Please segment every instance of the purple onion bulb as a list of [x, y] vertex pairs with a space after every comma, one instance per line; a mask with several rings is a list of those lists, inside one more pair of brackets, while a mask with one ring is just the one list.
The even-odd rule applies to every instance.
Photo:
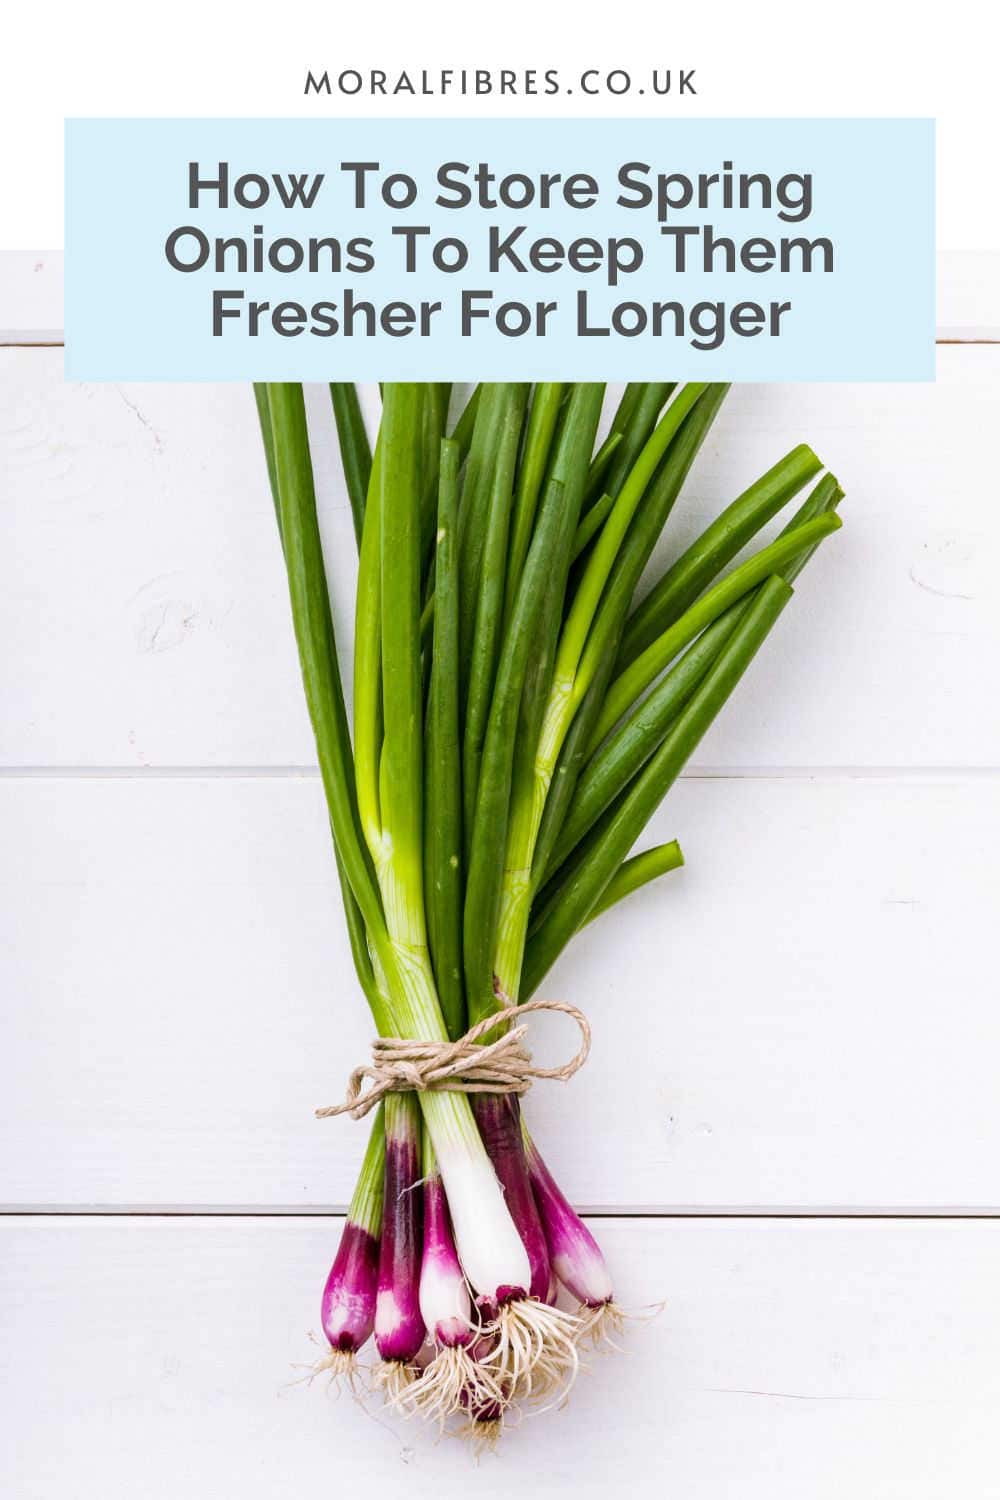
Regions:
[[560, 1281], [579, 1302], [589, 1307], [603, 1306], [613, 1300], [613, 1287], [606, 1263], [596, 1239], [562, 1193], [532, 1141], [526, 1141], [527, 1167], [553, 1267]]
[[356, 1353], [367, 1341], [373, 1330], [375, 1314], [379, 1250], [378, 1242], [367, 1230], [349, 1220], [345, 1224], [336, 1256], [326, 1282], [322, 1299], [321, 1315], [323, 1331], [332, 1349], [346, 1353]]
[[431, 1337], [439, 1346], [447, 1348], [467, 1346], [474, 1337], [471, 1300], [466, 1280], [457, 1255], [447, 1201], [441, 1177], [436, 1170], [425, 1176], [423, 1191], [423, 1252], [420, 1275], [419, 1303], [423, 1321]]
[[[504, 1192], [506, 1204], [526, 1250], [530, 1268], [530, 1294], [543, 1302], [547, 1299], [550, 1283], [550, 1256], [528, 1173], [520, 1120], [520, 1109], [516, 1096], [480, 1094], [471, 1096], [475, 1115], [483, 1141]], [[497, 1301], [502, 1302], [524, 1294], [524, 1288], [503, 1287], [497, 1289]]]
[[385, 1111], [386, 1130], [383, 1221], [378, 1268], [378, 1283], [374, 1329], [377, 1348], [382, 1360], [411, 1362], [420, 1350], [426, 1332], [419, 1305], [419, 1291], [422, 1233], [422, 1195], [420, 1189], [420, 1136], [419, 1109], [413, 1096], [389, 1095]]

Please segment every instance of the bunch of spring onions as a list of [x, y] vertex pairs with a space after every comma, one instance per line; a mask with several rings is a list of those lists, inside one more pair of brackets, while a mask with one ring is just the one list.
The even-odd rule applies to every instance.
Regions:
[[[375, 451], [371, 451], [354, 386], [331, 386], [333, 411], [359, 548], [351, 723], [345, 703], [318, 525], [303, 392], [295, 383], [255, 388], [288, 578], [294, 627], [325, 790], [357, 978], [380, 1034], [436, 1042], [459, 1038], [471, 1024], [534, 993], [574, 933], [631, 892], [682, 864], [676, 842], [632, 853], [642, 831], [792, 597], [791, 582], [823, 539], [837, 529], [841, 489], [808, 446], [797, 446], [745, 490], [648, 586], [647, 564], [729, 388], [705, 383], [627, 385], [598, 444], [606, 392], [601, 384], [482, 384], [462, 407], [447, 384], [385, 384]], [[394, 1406], [493, 1436], [508, 1415], [551, 1400], [575, 1375], [581, 1342], [597, 1341], [621, 1319], [605, 1257], [546, 1166], [514, 1096], [427, 1091], [389, 1094], [374, 1114], [361, 1171], [321, 1305], [329, 1371], [353, 1376], [357, 1354], [374, 1336], [376, 1381]], [[806, 495], [776, 539], [752, 549], [758, 532], [802, 491]]]

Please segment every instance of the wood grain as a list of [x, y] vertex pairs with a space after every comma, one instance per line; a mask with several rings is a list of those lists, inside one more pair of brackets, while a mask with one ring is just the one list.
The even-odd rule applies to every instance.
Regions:
[[[988, 948], [1000, 878], [1000, 781], [992, 777], [688, 779], [664, 803], [649, 837], [680, 836], [689, 864], [585, 931], [541, 991], [582, 1005], [594, 1025], [593, 1059], [568, 1086], [537, 1085], [528, 1113], [568, 1192], [583, 1205], [616, 1208], [1000, 1208], [995, 1180], [1000, 1137], [995, 1081], [1000, 1025]], [[0, 780], [0, 937], [6, 997], [0, 1016], [1, 1202], [42, 1204], [338, 1205], [347, 1202], [364, 1127], [312, 1118], [313, 1107], [340, 1099], [349, 1068], [365, 1054], [370, 1025], [350, 967], [319, 787], [313, 779], [201, 778]], [[553, 1016], [532, 1023], [539, 1060], [555, 1064], [576, 1048], [575, 1030]]]
[[994, 1459], [1000, 1308], [995, 1289], [999, 1226], [983, 1224], [602, 1221], [598, 1226], [624, 1301], [634, 1306], [666, 1297], [663, 1315], [629, 1330], [625, 1354], [606, 1357], [580, 1382], [567, 1409], [528, 1421], [482, 1461], [450, 1442], [295, 1381], [314, 1353], [304, 1334], [316, 1324], [319, 1289], [337, 1239], [335, 1221], [71, 1221], [44, 1219], [3, 1223], [0, 1240], [6, 1271], [0, 1309], [0, 1360], [6, 1392], [7, 1433], [0, 1459], [0, 1489], [18, 1500], [97, 1500], [141, 1491], [145, 1500], [319, 1494], [404, 1488], [421, 1500], [471, 1489], [490, 1500], [521, 1492], [573, 1497], [605, 1496], [610, 1476], [629, 1495], [709, 1500], [732, 1494], [744, 1500], [941, 1500], [944, 1495], [990, 1500], [1000, 1494]]
[[[0, 350], [0, 462], [8, 488], [0, 562], [0, 634], [18, 645], [0, 659], [0, 764], [15, 767], [301, 767], [315, 764], [294, 653], [280, 558], [249, 390], [235, 386], [79, 386], [62, 383], [58, 351]], [[1000, 697], [982, 691], [981, 663], [1000, 658], [1000, 594], [991, 584], [1000, 563], [1000, 511], [990, 491], [995, 414], [1000, 404], [1000, 349], [941, 350], [939, 385], [736, 387], [699, 461], [665, 536], [661, 561], [676, 553], [708, 518], [795, 442], [808, 437], [848, 490], [845, 529], [829, 542], [800, 580], [797, 598], [755, 667], [752, 691], [742, 692], [696, 754], [701, 768], [999, 765]], [[341, 645], [350, 645], [355, 550], [326, 393], [310, 390], [324, 529]]]
[[[464, 1490], [605, 1496], [609, 1478], [639, 1497], [908, 1500], [996, 1496], [997, 1219], [884, 1218], [899, 1213], [1000, 1215], [995, 1065], [1000, 1039], [991, 944], [1000, 876], [1000, 709], [983, 671], [1000, 649], [1000, 521], [993, 477], [1000, 349], [942, 348], [937, 387], [738, 387], [675, 515], [666, 553], [800, 436], [812, 441], [848, 487], [847, 528], [802, 579], [798, 600], [649, 835], [682, 838], [689, 865], [586, 932], [545, 988], [585, 1005], [596, 1027], [594, 1059], [564, 1094], [539, 1086], [529, 1103], [533, 1125], [567, 1190], [583, 1205], [644, 1215], [711, 1212], [720, 1218], [609, 1217], [595, 1222], [627, 1306], [668, 1298], [664, 1316], [629, 1333], [628, 1354], [581, 1383], [568, 1410], [525, 1425], [498, 1456], [482, 1459], [296, 1381], [339, 1226], [322, 1211], [347, 1199], [361, 1146], [357, 1128], [311, 1120], [312, 1105], [335, 1099], [369, 1032], [350, 969], [251, 405], [240, 387], [65, 386], [59, 349], [0, 349], [0, 633], [14, 647], [0, 654], [0, 1200], [62, 1213], [0, 1217], [0, 1375], [6, 1394], [0, 1492], [20, 1500], [100, 1500], [141, 1489], [147, 1500], [225, 1500], [399, 1485], [428, 1500]], [[324, 530], [342, 640], [348, 641], [354, 549], [324, 391], [310, 391]], [[58, 338], [58, 257], [21, 257], [19, 282], [0, 256], [0, 344]], [[963, 341], [997, 337], [995, 256], [942, 257], [941, 335]], [[536, 1027], [540, 1058], [557, 1061], [568, 1040], [556, 1021]], [[136, 1215], [140, 1207], [257, 1211], [228, 1218]], [[753, 1212], [873, 1214], [873, 1219], [732, 1217]]]

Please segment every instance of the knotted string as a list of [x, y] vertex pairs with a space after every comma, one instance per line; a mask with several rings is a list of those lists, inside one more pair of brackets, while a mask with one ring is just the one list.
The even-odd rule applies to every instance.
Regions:
[[[582, 1011], [565, 1002], [541, 999], [507, 1007], [480, 1020], [455, 1042], [421, 1041], [394, 1037], [378, 1038], [373, 1042], [371, 1062], [351, 1071], [344, 1103], [315, 1110], [318, 1119], [350, 1114], [353, 1119], [363, 1119], [388, 1093], [440, 1091], [497, 1094], [524, 1094], [536, 1079], [569, 1080], [586, 1062], [591, 1047], [591, 1028]], [[480, 1045], [480, 1039], [508, 1021], [541, 1011], [563, 1013], [575, 1021], [581, 1033], [581, 1044], [576, 1054], [559, 1068], [536, 1068], [524, 1043], [527, 1027], [521, 1022], [492, 1042]]]

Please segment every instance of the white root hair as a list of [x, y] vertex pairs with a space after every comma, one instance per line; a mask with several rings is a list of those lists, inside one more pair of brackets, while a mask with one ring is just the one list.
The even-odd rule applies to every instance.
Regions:
[[520, 1298], [504, 1304], [491, 1324], [484, 1331], [494, 1342], [481, 1361], [494, 1375], [501, 1387], [510, 1393], [510, 1401], [554, 1400], [569, 1391], [580, 1369], [577, 1316], [533, 1298]]
[[477, 1459], [487, 1452], [494, 1452], [498, 1445], [504, 1429], [504, 1420], [500, 1417], [484, 1420], [469, 1416], [455, 1434], [459, 1438], [471, 1443]]
[[358, 1396], [358, 1382], [361, 1371], [356, 1352], [330, 1349], [327, 1354], [310, 1366], [302, 1379], [309, 1384], [321, 1376], [328, 1375], [328, 1387], [336, 1387], [342, 1382], [348, 1387], [353, 1395]]
[[521, 1406], [507, 1403], [501, 1410], [488, 1406], [477, 1408], [470, 1403], [463, 1411], [464, 1421], [451, 1430], [453, 1436], [472, 1445], [477, 1461], [486, 1452], [495, 1452], [504, 1431], [520, 1426], [525, 1414]]
[[581, 1304], [577, 1311], [579, 1323], [577, 1338], [578, 1342], [594, 1348], [605, 1347], [622, 1353], [622, 1346], [618, 1341], [624, 1333], [626, 1322], [647, 1322], [658, 1316], [666, 1305], [662, 1302], [636, 1311], [627, 1311], [613, 1299], [599, 1305]]
[[496, 1408], [502, 1411], [508, 1403], [503, 1388], [492, 1369], [474, 1358], [466, 1346], [438, 1347], [434, 1356], [413, 1382], [402, 1391], [398, 1407], [406, 1415], [415, 1415], [444, 1427], [449, 1418], [468, 1409]]
[[408, 1391], [420, 1377], [419, 1367], [413, 1363], [392, 1359], [387, 1360], [381, 1359], [376, 1361], [371, 1370], [371, 1385], [373, 1390], [379, 1392], [388, 1406], [395, 1411], [405, 1411], [404, 1403]]
[[580, 1345], [587, 1345], [595, 1349], [604, 1346], [621, 1353], [621, 1346], [618, 1341], [624, 1330], [626, 1314], [614, 1300], [595, 1306], [582, 1303], [578, 1311], [579, 1324], [577, 1340]]

